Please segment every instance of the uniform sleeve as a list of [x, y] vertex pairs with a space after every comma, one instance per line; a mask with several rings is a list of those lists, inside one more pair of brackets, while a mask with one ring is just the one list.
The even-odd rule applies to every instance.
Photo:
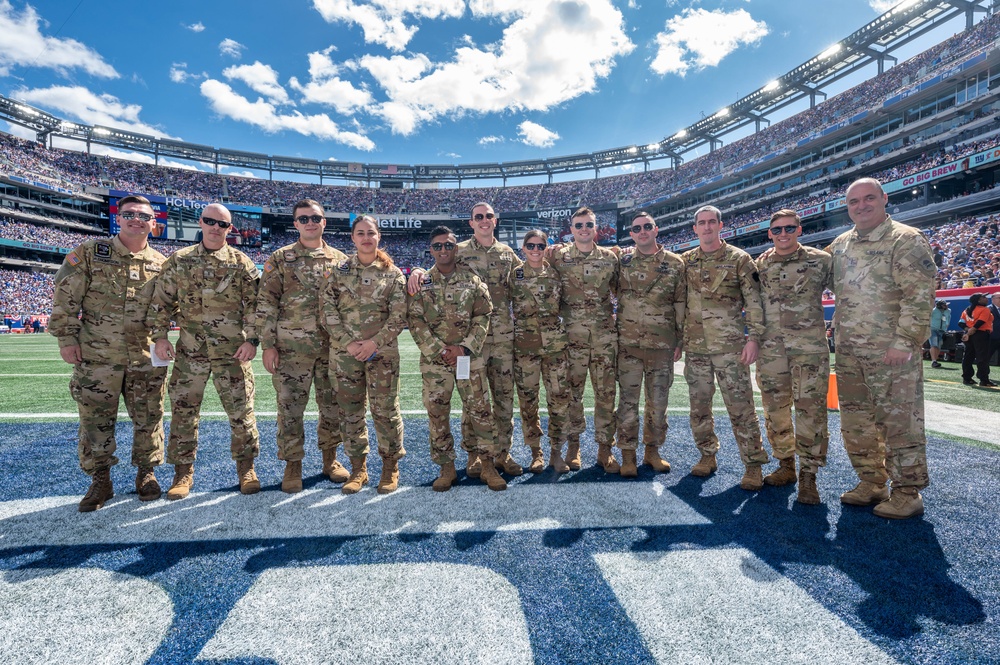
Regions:
[[898, 321], [891, 347], [900, 351], [911, 352], [922, 345], [929, 336], [930, 330], [930, 317], [929, 313], [934, 301], [934, 281], [936, 269], [929, 243], [922, 235], [902, 238], [893, 253], [892, 276], [896, 286], [902, 292]]
[[477, 291], [473, 306], [471, 325], [468, 334], [460, 344], [468, 349], [475, 355], [480, 354], [487, 337], [490, 316], [493, 310], [493, 306], [487, 286], [476, 278], [475, 283]]
[[424, 356], [430, 358], [435, 358], [440, 356], [446, 345], [434, 336], [427, 323], [424, 302], [426, 292], [422, 290], [408, 300], [407, 318], [411, 335]]
[[172, 255], [164, 264], [160, 275], [156, 280], [156, 286], [147, 312], [146, 325], [151, 332], [152, 340], [157, 341], [167, 338], [171, 320], [175, 318], [179, 310], [177, 299], [179, 276], [178, 263]]
[[372, 339], [376, 345], [380, 349], [387, 345], [399, 335], [406, 324], [405, 280], [401, 273], [397, 273], [391, 286], [388, 296], [388, 316], [381, 329]]
[[827, 252], [823, 252], [821, 264], [824, 271], [823, 278], [822, 289], [832, 291], [833, 287], [833, 258], [831, 254]]
[[744, 301], [745, 323], [749, 331], [749, 340], [758, 342], [764, 332], [763, 311], [760, 289], [760, 280], [756, 265], [749, 256], [740, 257], [740, 263], [738, 267], [741, 293]]
[[684, 321], [686, 312], [687, 292], [687, 283], [685, 266], [681, 264], [675, 286], [673, 296], [673, 305], [675, 313], [675, 325], [677, 345], [681, 347], [683, 338]]
[[79, 333], [81, 325], [79, 315], [82, 303], [91, 283], [90, 254], [85, 246], [81, 245], [73, 250], [66, 258], [56, 275], [54, 281], [53, 309], [49, 322], [48, 332], [58, 338], [59, 348], [79, 345]]
[[260, 274], [256, 266], [247, 257], [244, 268], [241, 274], [241, 281], [243, 310], [242, 315], [244, 337], [248, 340], [257, 336], [256, 314], [259, 280]]
[[614, 270], [609, 285], [611, 293], [613, 296], [617, 297], [619, 293], [621, 274], [621, 263], [619, 255], [612, 254], [615, 262]]
[[320, 324], [327, 332], [336, 347], [343, 349], [354, 340], [347, 331], [340, 313], [340, 308], [339, 298], [340, 294], [339, 281], [336, 271], [331, 271], [324, 281], [321, 293], [321, 307]]
[[284, 285], [283, 262], [277, 262], [273, 253], [265, 263], [257, 297], [256, 317], [257, 333], [261, 348], [265, 350], [275, 347], [277, 342], [277, 325]]

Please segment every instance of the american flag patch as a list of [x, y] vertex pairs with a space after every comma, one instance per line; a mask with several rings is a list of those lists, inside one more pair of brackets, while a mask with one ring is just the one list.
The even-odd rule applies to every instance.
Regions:
[[77, 266], [81, 261], [80, 257], [74, 253], [70, 253], [67, 258], [68, 263], [73, 266]]
[[274, 265], [272, 264], [268, 261], [269, 262], [265, 262], [264, 266], [263, 266], [265, 273], [269, 273], [275, 269]]

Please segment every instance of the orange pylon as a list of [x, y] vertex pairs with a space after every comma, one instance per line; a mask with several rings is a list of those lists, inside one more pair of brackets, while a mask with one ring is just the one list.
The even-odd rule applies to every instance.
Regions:
[[828, 410], [839, 410], [839, 399], [836, 375], [834, 371], [829, 374], [827, 405]]

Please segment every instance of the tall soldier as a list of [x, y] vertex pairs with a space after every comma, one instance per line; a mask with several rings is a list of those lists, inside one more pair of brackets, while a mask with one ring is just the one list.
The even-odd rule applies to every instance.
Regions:
[[617, 375], [620, 391], [617, 415], [618, 427], [618, 444], [622, 451], [621, 476], [637, 477], [637, 451], [639, 439], [639, 397], [644, 382], [645, 386], [645, 409], [643, 432], [644, 455], [643, 462], [658, 472], [668, 472], [671, 466], [660, 457], [659, 450], [666, 440], [668, 395], [674, 379], [673, 364], [681, 355], [682, 327], [686, 303], [686, 285], [684, 264], [681, 258], [657, 243], [658, 227], [648, 212], [639, 212], [631, 219], [630, 234], [635, 244], [635, 252], [621, 257], [617, 312], [618, 346]]
[[117, 217], [121, 231], [116, 237], [86, 241], [69, 253], [55, 278], [53, 309], [48, 331], [58, 339], [62, 359], [75, 366], [69, 389], [78, 406], [80, 421], [78, 451], [81, 469], [92, 477], [91, 486], [79, 504], [80, 513], [100, 509], [113, 495], [110, 467], [117, 464], [115, 430], [120, 396], [133, 422], [132, 465], [137, 467], [136, 489], [141, 501], [155, 500], [162, 494], [153, 471], [163, 460], [164, 429], [162, 423], [166, 368], [151, 366], [149, 333], [145, 325], [145, 314], [165, 257], [148, 245], [147, 238], [156, 225], [155, 214], [147, 198], [130, 195], [119, 200]]
[[231, 425], [231, 455], [236, 463], [241, 492], [248, 495], [259, 491], [260, 484], [254, 469], [254, 460], [259, 453], [259, 439], [253, 407], [254, 381], [251, 361], [256, 354], [255, 310], [258, 278], [257, 268], [246, 255], [225, 242], [232, 222], [230, 211], [220, 204], [211, 204], [203, 209], [199, 219], [203, 239], [198, 244], [178, 250], [164, 263], [146, 320], [156, 343], [155, 352], [162, 359], [174, 358], [175, 351], [167, 336], [171, 319], [180, 327], [175, 363], [168, 386], [172, 409], [171, 427], [166, 461], [175, 466], [175, 476], [167, 495], [168, 500], [187, 497], [193, 485], [193, 465], [196, 457], [201, 406], [207, 381], [211, 376]]
[[299, 234], [298, 241], [274, 251], [265, 262], [258, 293], [256, 317], [265, 370], [272, 374], [272, 383], [277, 394], [277, 438], [278, 458], [286, 462], [282, 490], [289, 493], [301, 491], [305, 436], [303, 419], [311, 386], [315, 384], [316, 401], [319, 411], [318, 444], [323, 460], [323, 471], [333, 482], [342, 483], [348, 479], [348, 472], [336, 459], [337, 446], [342, 442], [340, 417], [330, 371], [330, 339], [320, 324], [320, 305], [322, 289], [327, 273], [347, 258], [344, 253], [328, 245], [323, 239], [326, 220], [323, 206], [311, 199], [304, 199], [294, 205], [292, 222]]
[[[821, 250], [803, 246], [797, 241], [802, 231], [800, 218], [794, 210], [782, 209], [772, 214], [768, 236], [774, 244], [756, 259], [761, 286], [764, 314], [764, 329], [757, 365], [757, 378], [761, 391], [767, 435], [775, 458], [779, 459], [779, 468], [763, 478], [766, 485], [781, 486], [796, 482], [795, 455], [799, 456], [799, 483], [797, 501], [804, 504], [820, 504], [816, 481], [817, 468], [825, 465], [829, 438], [827, 420], [826, 398], [829, 382], [829, 350], [826, 338], [822, 294], [829, 287], [832, 273], [832, 256]], [[794, 428], [792, 418], [793, 402], [795, 411]]]
[[[893, 220], [886, 212], [887, 196], [876, 179], [862, 178], [849, 185], [846, 196], [849, 216], [855, 226], [835, 239], [828, 249], [833, 256], [833, 288], [837, 299], [834, 320], [837, 352], [836, 363], [843, 442], [860, 481], [854, 489], [841, 495], [841, 503], [862, 506], [877, 504], [873, 513], [884, 518], [903, 519], [923, 514], [924, 506], [919, 490], [929, 485], [924, 424], [922, 345], [929, 335], [930, 312], [933, 303], [936, 268], [928, 241], [918, 230]], [[892, 480], [891, 496], [885, 482]]]
[[[761, 466], [769, 460], [763, 447], [748, 367], [757, 359], [763, 327], [763, 315], [759, 287], [759, 276], [752, 258], [745, 252], [720, 239], [723, 225], [719, 208], [704, 205], [696, 211], [694, 227], [700, 246], [682, 254], [686, 267], [687, 303], [684, 327], [685, 377], [689, 387], [691, 428], [702, 459], [691, 468], [692, 476], [708, 476], [717, 469], [716, 453], [720, 446], [714, 431], [712, 404], [717, 378], [746, 470], [739, 486], [748, 491], [760, 490], [763, 485]], [[749, 340], [744, 335], [744, 326], [750, 328]]]
[[[423, 401], [428, 412], [432, 460], [441, 466], [440, 477], [433, 482], [434, 491], [448, 491], [456, 478], [454, 444], [449, 419], [452, 394], [457, 386], [463, 405], [463, 412], [468, 412], [473, 428], [473, 452], [482, 459], [480, 478], [494, 491], [506, 490], [506, 483], [496, 470], [495, 461], [500, 452], [494, 421], [486, 394], [487, 384], [485, 362], [480, 353], [486, 340], [492, 307], [487, 286], [472, 272], [456, 265], [456, 238], [448, 227], [440, 226], [432, 230], [430, 250], [436, 265], [421, 278], [420, 290], [409, 299], [408, 320], [410, 331], [421, 352], [421, 373], [423, 377]], [[458, 378], [458, 358], [469, 357], [468, 378]]]

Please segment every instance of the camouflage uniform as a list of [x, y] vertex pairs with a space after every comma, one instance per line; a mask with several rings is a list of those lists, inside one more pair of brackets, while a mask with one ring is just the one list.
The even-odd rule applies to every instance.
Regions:
[[[486, 285], [470, 271], [457, 267], [450, 275], [442, 275], [435, 265], [423, 278], [420, 291], [408, 301], [408, 323], [411, 333], [421, 352], [421, 373], [423, 377], [423, 401], [428, 412], [432, 460], [441, 466], [455, 461], [454, 443], [449, 422], [451, 400], [456, 384], [463, 404], [463, 413], [468, 413], [472, 430], [473, 452], [492, 457], [499, 455], [495, 424], [486, 395], [487, 385], [485, 362], [480, 353], [486, 338], [492, 306]], [[456, 380], [456, 369], [443, 361], [441, 353], [449, 345], [465, 346], [471, 353], [470, 379]]]
[[618, 411], [618, 446], [624, 450], [636, 450], [639, 440], [639, 399], [642, 385], [645, 380], [645, 407], [643, 442], [646, 446], [661, 446], [666, 440], [668, 395], [673, 382], [674, 349], [679, 346], [683, 322], [677, 320], [675, 303], [686, 304], [686, 290], [684, 263], [678, 255], [662, 248], [653, 254], [645, 255], [638, 252], [621, 257], [617, 315], [618, 351], [617, 375], [620, 391]]
[[154, 340], [166, 339], [171, 318], [180, 326], [180, 336], [176, 348], [176, 358], [168, 388], [172, 409], [171, 428], [166, 461], [172, 465], [193, 464], [196, 456], [201, 405], [207, 380], [211, 376], [232, 428], [231, 447], [232, 459], [238, 461], [253, 460], [259, 453], [259, 440], [253, 408], [254, 380], [251, 363], [238, 361], [232, 357], [241, 345], [257, 333], [254, 326], [258, 269], [245, 254], [228, 245], [212, 252], [200, 244], [179, 250], [166, 260], [146, 318]]
[[548, 429], [549, 442], [553, 447], [560, 446], [566, 439], [570, 398], [568, 373], [567, 336], [559, 315], [561, 284], [558, 274], [546, 263], [539, 271], [527, 265], [516, 269], [511, 292], [511, 298], [514, 315], [514, 343], [515, 355], [514, 374], [518, 393], [524, 440], [529, 447], [539, 448], [542, 433], [539, 416], [539, 384], [544, 379], [549, 416]]
[[[767, 433], [774, 457], [780, 460], [793, 459], [798, 451], [801, 469], [812, 473], [825, 464], [829, 439], [826, 404], [829, 376], [829, 348], [826, 339], [822, 300], [823, 291], [829, 287], [832, 269], [832, 257], [822, 250], [801, 246], [792, 254], [783, 257], [770, 248], [757, 258], [756, 265], [760, 278], [764, 315], [764, 329], [757, 365], [757, 380], [761, 391]], [[795, 410], [795, 424], [793, 429], [792, 416], [793, 401]]]
[[[512, 444], [514, 385], [513, 371], [514, 353], [513, 347], [514, 331], [511, 315], [511, 303], [510, 290], [514, 270], [523, 264], [513, 250], [505, 244], [496, 240], [489, 248], [482, 246], [475, 237], [457, 244], [456, 260], [459, 266], [469, 269], [487, 285], [493, 307], [487, 338], [480, 355], [485, 364], [491, 397], [491, 406], [496, 426], [498, 444], [502, 451], [509, 452]], [[462, 448], [468, 451], [467, 442], [471, 437], [471, 423], [463, 411], [462, 422]]]
[[53, 308], [48, 331], [58, 339], [60, 348], [80, 345], [83, 361], [74, 367], [69, 391], [78, 405], [80, 421], [78, 450], [81, 469], [89, 475], [117, 464], [115, 430], [120, 397], [124, 398], [126, 408], [133, 422], [132, 465], [138, 467], [152, 467], [162, 463], [164, 435], [162, 418], [166, 367], [152, 367], [150, 356], [150, 338], [145, 323], [146, 311], [165, 258], [150, 246], [134, 254], [117, 237], [84, 242], [69, 254], [55, 277]]
[[[833, 256], [833, 288], [837, 299], [834, 320], [837, 353], [836, 363], [843, 441], [859, 479], [880, 485], [890, 478], [894, 487], [925, 488], [928, 484], [924, 422], [923, 373], [921, 346], [929, 335], [929, 319], [933, 304], [936, 269], [929, 243], [919, 231], [889, 219], [864, 236], [853, 229], [837, 237], [828, 249]], [[888, 348], [912, 353], [910, 360], [901, 366], [883, 365], [882, 358]]]
[[684, 326], [685, 378], [689, 387], [691, 428], [697, 446], [703, 455], [713, 455], [719, 450], [719, 441], [714, 432], [712, 401], [715, 391], [714, 379], [718, 380], [744, 465], [759, 465], [768, 462], [768, 457], [763, 448], [748, 367], [739, 362], [745, 344], [744, 325], [750, 327], [750, 340], [759, 341], [763, 330], [763, 317], [757, 271], [752, 258], [745, 252], [722, 241], [721, 248], [709, 254], [698, 247], [682, 254], [686, 269], [687, 301]]
[[330, 339], [320, 324], [320, 298], [326, 274], [335, 266], [347, 258], [345, 254], [323, 242], [320, 248], [310, 249], [297, 242], [273, 252], [265, 263], [258, 294], [256, 315], [258, 335], [262, 350], [276, 348], [279, 355], [278, 367], [272, 375], [272, 383], [277, 395], [277, 439], [278, 459], [286, 461], [301, 461], [304, 457], [305, 436], [303, 418], [308, 401], [310, 388], [315, 382], [318, 411], [318, 446], [320, 450], [335, 450], [342, 441], [340, 417], [330, 371]]
[[598, 246], [586, 256], [576, 248], [574, 243], [559, 248], [553, 255], [552, 265], [559, 272], [562, 285], [561, 311], [568, 335], [569, 347], [571, 401], [568, 433], [571, 443], [579, 443], [579, 438], [586, 428], [583, 407], [583, 396], [588, 370], [595, 395], [595, 440], [600, 445], [613, 446], [616, 426], [615, 412], [617, 339], [611, 299], [618, 289], [619, 260], [611, 250]]
[[[323, 290], [322, 305], [323, 324], [331, 339], [330, 364], [335, 371], [337, 400], [342, 414], [346, 453], [353, 459], [368, 454], [369, 450], [365, 411], [367, 399], [371, 400], [371, 411], [376, 431], [379, 454], [382, 458], [401, 459], [406, 453], [403, 444], [403, 422], [400, 414], [399, 395], [400, 361], [397, 338], [406, 324], [405, 279], [397, 267], [377, 259], [368, 266], [363, 266], [355, 255], [340, 263], [329, 275]], [[351, 342], [372, 339], [377, 347], [377, 356], [367, 361], [358, 361], [345, 349]]]

